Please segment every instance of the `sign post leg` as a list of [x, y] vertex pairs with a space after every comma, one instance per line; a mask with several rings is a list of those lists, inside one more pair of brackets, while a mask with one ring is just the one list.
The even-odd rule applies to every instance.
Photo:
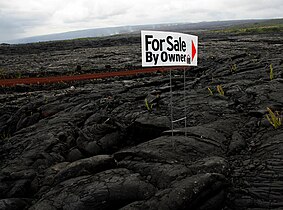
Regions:
[[187, 128], [186, 130], [187, 126], [187, 110], [186, 95], [186, 69], [184, 66], [184, 106], [185, 120], [185, 136], [187, 136]]
[[173, 128], [174, 130], [173, 123], [173, 99], [172, 84], [172, 70], [170, 70], [170, 105], [171, 119], [171, 132], [173, 137]]
[[[173, 98], [172, 83], [172, 72], [170, 69], [170, 107], [171, 111], [170, 109], [171, 113], [171, 134], [173, 138], [174, 134], [173, 128], [174, 129], [173, 123], [174, 125], [173, 112]], [[174, 150], [175, 150], [175, 141], [172, 137], [171, 143]]]

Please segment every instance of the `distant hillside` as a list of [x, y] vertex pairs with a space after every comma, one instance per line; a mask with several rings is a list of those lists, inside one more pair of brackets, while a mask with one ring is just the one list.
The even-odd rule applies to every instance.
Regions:
[[283, 19], [270, 19], [272, 20], [268, 20], [260, 22], [250, 23], [237, 25], [233, 25], [228, 27], [223, 28], [219, 30], [216, 29], [215, 32], [228, 33], [236, 33], [241, 34], [254, 33], [258, 33], [275, 32], [273, 33], [279, 32], [283, 32]]
[[236, 25], [252, 23], [262, 22], [266, 20], [235, 20], [231, 21], [216, 21], [210, 22], [188, 23], [183, 23], [161, 24], [146, 25], [130, 26], [112, 27], [106, 28], [101, 28], [73, 31], [62, 33], [51, 34], [47, 35], [37, 36], [14, 40], [7, 41], [7, 43], [12, 44], [28, 43], [48, 41], [59, 40], [64, 40], [80, 38], [93, 37], [99, 37], [120, 34], [135, 32], [142, 30], [172, 30], [176, 31], [187, 30], [195, 30], [216, 29], [220, 29], [224, 27], [228, 27]]

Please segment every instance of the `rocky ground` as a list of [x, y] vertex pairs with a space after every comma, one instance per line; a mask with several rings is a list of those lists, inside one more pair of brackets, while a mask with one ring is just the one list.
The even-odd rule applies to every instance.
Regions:
[[[181, 122], [174, 124], [173, 137], [170, 128], [170, 86], [169, 73], [159, 73], [120, 78], [36, 86], [21, 85], [9, 88], [1, 87], [0, 103], [0, 158], [0, 209], [40, 209], [112, 209], [134, 210], [141, 209], [204, 209], [256, 209], [283, 209], [283, 126], [276, 129], [269, 123], [266, 117], [268, 107], [282, 116], [283, 102], [283, 46], [283, 34], [224, 34], [201, 32], [199, 36], [199, 66], [186, 71], [186, 89], [184, 93], [183, 72], [172, 71], [173, 105], [173, 119], [184, 118], [184, 105], [187, 109], [187, 127]], [[6, 46], [0, 46], [0, 67], [2, 71], [2, 78], [36, 75], [41, 76], [45, 75], [74, 74], [136, 67], [141, 64], [139, 37], [134, 35], [89, 40]], [[147, 110], [144, 99], [155, 90], [161, 91], [161, 100], [151, 111]], [[225, 95], [220, 95], [215, 88], [221, 84]], [[274, 79], [270, 80], [270, 63], [274, 72]], [[208, 87], [212, 90], [213, 96], [209, 94]]]

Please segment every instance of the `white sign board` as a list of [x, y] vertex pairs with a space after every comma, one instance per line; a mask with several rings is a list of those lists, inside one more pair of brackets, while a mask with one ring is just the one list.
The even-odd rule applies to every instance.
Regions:
[[197, 66], [197, 55], [198, 37], [196, 36], [185, 34], [172, 32], [150, 31], [141, 31], [142, 55], [142, 67], [161, 66]]

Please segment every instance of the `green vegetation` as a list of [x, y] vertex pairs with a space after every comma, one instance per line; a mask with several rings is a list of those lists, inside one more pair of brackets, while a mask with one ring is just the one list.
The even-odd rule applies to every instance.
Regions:
[[224, 91], [221, 85], [217, 85], [217, 90], [220, 95], [224, 96]]
[[1, 68], [0, 69], [0, 79], [5, 79], [5, 70]]
[[270, 124], [276, 129], [282, 125], [282, 118], [279, 113], [278, 111], [274, 112], [269, 108], [267, 107], [268, 114], [266, 114], [266, 117]]
[[274, 65], [270, 64], [270, 80], [273, 80], [274, 76], [273, 70], [273, 66]]
[[22, 76], [21, 72], [17, 71], [15, 74], [15, 78], [19, 79], [23, 77]]
[[7, 132], [4, 132], [0, 134], [0, 138], [1, 142], [3, 140], [5, 140], [11, 137], [11, 134]]
[[148, 111], [151, 112], [153, 107], [153, 104], [149, 104], [147, 99], [145, 99], [145, 105]]
[[230, 67], [230, 72], [233, 73], [231, 74], [236, 73], [237, 69], [237, 65], [236, 64], [232, 64]]
[[273, 19], [275, 20], [260, 21], [256, 23], [252, 23], [241, 25], [233, 26], [220, 30], [216, 30], [213, 32], [228, 33], [236, 33], [240, 34], [253, 33], [266, 33], [283, 32], [283, 19]]
[[209, 86], [208, 88], [207, 88], [211, 96], [213, 96], [213, 93], [211, 89], [210, 88]]
[[62, 40], [58, 40], [58, 42], [66, 43], [70, 43], [76, 41], [88, 41], [99, 40], [100, 38], [104, 38], [102, 37], [83, 37], [81, 38], [77, 38]]
[[[221, 85], [217, 85], [217, 91], [220, 95], [224, 96], [224, 94], [225, 94], [223, 89]], [[210, 97], [211, 96], [213, 96], [214, 95], [212, 90], [209, 86], [207, 89], [208, 89]]]

